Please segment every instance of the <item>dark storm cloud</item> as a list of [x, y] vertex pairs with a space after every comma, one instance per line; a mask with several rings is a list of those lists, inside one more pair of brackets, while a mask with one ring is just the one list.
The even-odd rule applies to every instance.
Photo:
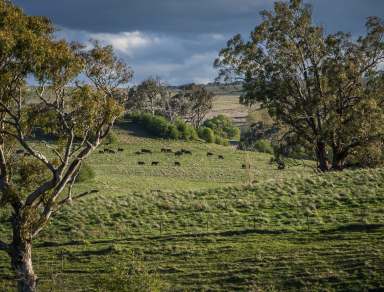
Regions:
[[[140, 30], [157, 32], [178, 33], [229, 33], [249, 31], [255, 25], [260, 10], [272, 8], [272, 0], [60, 0], [15, 0], [14, 2], [24, 8], [28, 13], [49, 16], [59, 25], [73, 29], [84, 30], [95, 32], [115, 32]], [[371, 15], [384, 16], [384, 0], [307, 0], [314, 5], [316, 19], [327, 26], [331, 30], [343, 29], [353, 32], [360, 32], [365, 17]]]
[[25, 8], [28, 13], [51, 16], [55, 23], [73, 29], [80, 29], [95, 32], [113, 32], [143, 30], [161, 32], [187, 32], [191, 33], [214, 32], [225, 32], [248, 27], [253, 24], [259, 11], [268, 5], [270, 0], [142, 0], [65, 0], [61, 1], [49, 0], [16, 0], [15, 3]]
[[[259, 12], [264, 9], [272, 9], [273, 0], [60, 0], [14, 0], [14, 3], [22, 7], [28, 14], [37, 15], [44, 15], [50, 17], [61, 29], [58, 35], [69, 40], [78, 40], [85, 42], [91, 38], [98, 39], [114, 46], [119, 55], [131, 64], [136, 73], [135, 77], [137, 82], [150, 75], [158, 75], [171, 83], [198, 82], [206, 82], [214, 79], [216, 73], [212, 67], [212, 63], [220, 48], [224, 46], [227, 39], [236, 33], [248, 34], [260, 20]], [[315, 22], [324, 26], [328, 32], [347, 31], [356, 36], [364, 33], [364, 25], [366, 17], [373, 15], [384, 17], [384, 0], [306, 0], [307, 3], [313, 4]]]

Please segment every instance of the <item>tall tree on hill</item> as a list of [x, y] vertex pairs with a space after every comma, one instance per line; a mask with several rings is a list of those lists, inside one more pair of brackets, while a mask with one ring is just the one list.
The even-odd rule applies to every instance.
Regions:
[[[354, 41], [349, 34], [341, 33], [325, 35], [323, 28], [313, 25], [311, 7], [304, 4], [302, 0], [292, 0], [288, 2], [275, 2], [274, 12], [266, 11], [260, 12], [264, 20], [254, 30], [249, 41], [244, 41], [241, 36], [237, 35], [228, 41], [227, 47], [221, 50], [219, 58], [215, 62], [215, 66], [220, 68], [219, 78], [229, 79], [235, 77], [243, 79], [245, 92], [240, 99], [241, 103], [249, 105], [260, 102], [275, 119], [288, 127], [287, 137], [297, 136], [296, 140], [313, 147], [318, 161], [319, 168], [323, 171], [330, 169], [329, 157], [332, 157], [332, 169], [342, 169], [346, 158], [358, 147], [382, 140], [384, 135], [383, 112], [383, 75], [379, 68], [384, 60], [383, 23], [379, 18], [372, 17], [367, 20], [367, 35]], [[327, 155], [327, 149], [331, 149], [331, 155]]]
[[166, 86], [164, 86], [159, 78], [150, 78], [145, 80], [135, 88], [131, 88], [126, 106], [128, 109], [149, 111], [153, 115], [155, 115], [156, 111], [161, 110], [162, 101], [168, 92]]
[[[120, 98], [115, 98], [116, 89], [129, 81], [133, 72], [114, 56], [111, 47], [101, 47], [96, 44], [94, 48], [86, 52], [78, 45], [69, 45], [64, 41], [56, 41], [53, 36], [54, 28], [47, 18], [27, 16], [9, 1], [0, 0], [1, 21], [0, 26], [0, 207], [10, 215], [9, 226], [10, 233], [9, 242], [5, 242], [4, 234], [0, 234], [0, 250], [5, 252], [10, 256], [12, 268], [15, 272], [19, 291], [35, 291], [37, 280], [32, 263], [32, 241], [48, 223], [53, 215], [65, 205], [95, 191], [90, 191], [72, 195], [74, 182], [83, 162], [98, 146], [107, 135], [123, 109]], [[26, 90], [26, 78], [33, 75], [38, 84], [34, 97]], [[32, 140], [37, 127], [54, 137], [54, 140], [47, 142], [38, 135]], [[75, 81], [79, 74], [88, 76], [90, 83], [86, 84]]]
[[213, 104], [214, 94], [208, 91], [207, 89], [200, 85], [191, 84], [183, 87], [183, 92], [178, 95], [184, 98], [188, 101], [188, 110], [185, 115], [187, 119], [191, 122], [194, 127], [197, 128], [201, 125], [208, 113], [212, 110]]

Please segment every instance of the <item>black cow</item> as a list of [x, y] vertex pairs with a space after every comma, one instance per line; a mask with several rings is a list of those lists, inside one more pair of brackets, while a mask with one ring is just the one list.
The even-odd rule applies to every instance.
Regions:
[[145, 162], [141, 161], [138, 161], [138, 165], [145, 165]]
[[150, 164], [153, 166], [155, 166], [159, 165], [159, 162], [158, 161], [154, 161]]
[[147, 149], [141, 149], [141, 152], [144, 153], [152, 154], [152, 151]]
[[181, 163], [177, 161], [175, 161], [174, 164], [176, 166], [181, 166]]
[[183, 154], [184, 153], [180, 151], [176, 151], [178, 152], [175, 152], [175, 156], [182, 156]]
[[207, 152], [207, 156], [213, 156], [213, 153], [209, 152]]
[[218, 159], [224, 159], [224, 156], [222, 155], [218, 155]]
[[125, 150], [122, 148], [118, 148], [118, 152], [123, 152]]

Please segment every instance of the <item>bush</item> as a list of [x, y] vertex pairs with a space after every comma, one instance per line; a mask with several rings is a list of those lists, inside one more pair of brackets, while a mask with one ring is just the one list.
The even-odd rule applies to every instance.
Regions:
[[196, 137], [198, 137], [195, 129], [190, 125], [185, 122], [185, 121], [179, 119], [175, 121], [175, 125], [177, 128], [180, 134], [180, 138], [187, 140], [193, 140], [198, 138]]
[[172, 139], [176, 140], [179, 139], [180, 134], [176, 126], [174, 125], [169, 125], [168, 131], [169, 135], [169, 138]]
[[177, 120], [173, 123], [162, 116], [153, 115], [149, 113], [131, 113], [126, 117], [131, 119], [142, 126], [153, 135], [163, 138], [171, 139], [175, 139], [193, 140], [198, 138], [196, 131], [191, 125], [180, 119]]
[[254, 144], [254, 149], [259, 152], [273, 154], [274, 152], [273, 146], [272, 146], [271, 142], [265, 139], [259, 139], [261, 140], [257, 140]]
[[215, 144], [227, 146], [229, 144], [228, 140], [217, 135], [215, 137]]
[[240, 135], [240, 130], [239, 128], [234, 126], [232, 120], [229, 118], [223, 115], [219, 115], [211, 119], [206, 120], [203, 125], [203, 126], [211, 129], [214, 131], [215, 135], [225, 139], [239, 139]]
[[214, 143], [215, 141], [215, 135], [212, 129], [205, 127], [200, 127], [198, 133], [199, 137], [208, 143]]
[[223, 115], [219, 115], [211, 119], [206, 120], [200, 128], [198, 133], [200, 138], [210, 143], [215, 143], [221, 145], [228, 145], [229, 143], [228, 139], [240, 139], [240, 129], [234, 126], [231, 120], [227, 117]]
[[106, 137], [105, 136], [104, 143], [111, 144], [115, 144], [119, 142], [119, 139], [117, 135], [112, 131], [110, 131]]
[[80, 169], [80, 171], [76, 179], [76, 183], [86, 182], [87, 181], [91, 180], [95, 178], [95, 173], [93, 169], [87, 164], [83, 164]]

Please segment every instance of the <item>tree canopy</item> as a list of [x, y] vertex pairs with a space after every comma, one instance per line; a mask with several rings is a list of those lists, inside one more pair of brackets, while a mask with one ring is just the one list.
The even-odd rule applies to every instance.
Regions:
[[359, 147], [381, 142], [384, 134], [383, 119], [383, 73], [380, 68], [384, 59], [384, 45], [383, 40], [384, 28], [382, 20], [376, 17], [369, 17], [366, 24], [367, 34], [356, 39], [346, 33], [326, 34], [321, 26], [313, 24], [311, 6], [304, 4], [302, 0], [292, 0], [288, 2], [275, 2], [273, 11], [263, 11], [261, 15], [263, 20], [253, 31], [248, 41], [243, 40], [239, 34], [227, 42], [227, 47], [221, 50], [220, 55], [214, 64], [220, 69], [219, 78], [229, 79], [238, 78], [244, 80], [244, 93], [240, 99], [241, 103], [248, 105], [258, 104], [267, 109], [272, 117], [287, 128], [286, 137], [314, 150], [321, 170], [342, 169], [347, 158]]
[[[91, 190], [80, 194], [72, 194], [73, 185], [84, 161], [96, 148], [108, 134], [116, 119], [122, 113], [124, 97], [120, 87], [125, 85], [132, 77], [132, 70], [115, 57], [111, 47], [103, 47], [96, 43], [89, 51], [79, 44], [69, 44], [65, 41], [54, 39], [54, 27], [48, 19], [42, 17], [28, 16], [10, 2], [2, 0], [0, 4], [0, 199], [0, 207], [7, 208], [11, 213], [10, 225], [12, 232], [12, 241], [8, 243], [0, 239], [0, 250], [4, 250], [10, 255], [13, 268], [19, 280], [19, 291], [34, 291], [36, 287], [36, 277], [33, 271], [31, 257], [32, 241], [62, 206], [95, 191]], [[26, 86], [28, 78], [34, 78], [35, 87]]]

